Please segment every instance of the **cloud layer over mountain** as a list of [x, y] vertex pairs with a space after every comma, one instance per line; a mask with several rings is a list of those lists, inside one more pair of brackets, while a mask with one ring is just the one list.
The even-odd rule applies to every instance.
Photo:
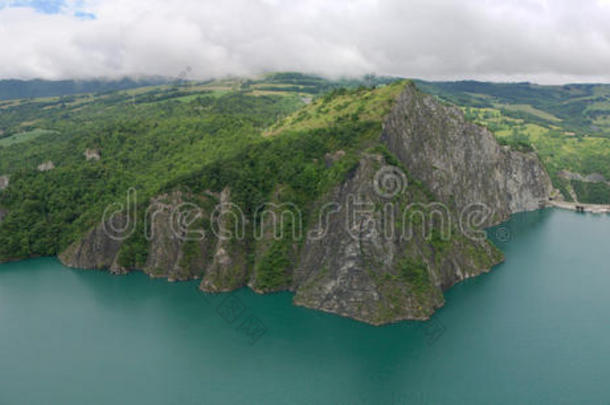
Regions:
[[544, 83], [579, 81], [610, 81], [610, 1], [482, 0], [408, 0], [225, 0], [221, 1], [187, 0], [176, 2], [161, 0], [25, 1], [0, 1], [0, 78], [39, 78], [54, 79], [154, 75], [177, 76], [191, 68], [188, 76], [201, 79], [226, 75], [241, 75], [272, 71], [298, 70], [332, 76], [374, 73], [431, 79], [527, 80]]

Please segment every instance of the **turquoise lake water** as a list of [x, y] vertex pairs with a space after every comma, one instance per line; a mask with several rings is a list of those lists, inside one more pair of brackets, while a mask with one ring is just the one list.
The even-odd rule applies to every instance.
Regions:
[[377, 328], [343, 318], [292, 306], [290, 293], [261, 296], [244, 289], [231, 294], [207, 295], [198, 291], [196, 282], [180, 283], [152, 280], [140, 273], [117, 277], [103, 272], [72, 270], [49, 258], [0, 265], [0, 404], [417, 404], [610, 404], [610, 216], [595, 216], [551, 209], [518, 215], [502, 227], [489, 231], [507, 258], [489, 274], [459, 284], [446, 293], [447, 304], [426, 324], [407, 322]]

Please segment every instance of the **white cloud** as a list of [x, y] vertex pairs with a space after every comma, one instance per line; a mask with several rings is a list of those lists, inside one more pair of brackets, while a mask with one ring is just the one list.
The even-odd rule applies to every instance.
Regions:
[[[364, 74], [369, 72], [430, 79], [526, 80], [546, 83], [574, 81], [610, 81], [610, 1], [476, 0], [453, 1], [445, 0], [334, 0], [225, 0], [221, 1], [187, 0], [176, 2], [157, 0], [96, 0], [91, 2], [69, 1], [59, 14], [43, 14], [31, 8], [4, 7], [0, 12], [0, 78], [70, 78], [115, 77], [126, 75], [178, 75], [190, 65], [192, 78], [219, 77], [227, 74], [242, 75], [265, 71], [296, 70], [335, 76]], [[77, 11], [95, 14], [95, 19], [76, 18], [73, 14]]]

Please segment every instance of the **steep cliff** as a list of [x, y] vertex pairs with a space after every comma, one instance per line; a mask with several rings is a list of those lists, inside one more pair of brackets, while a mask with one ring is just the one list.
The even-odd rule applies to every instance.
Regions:
[[[191, 233], [190, 229], [197, 224], [201, 225], [201, 219], [207, 217], [217, 202], [217, 197], [209, 193], [197, 196], [188, 195], [177, 191], [170, 194], [163, 194], [152, 199], [149, 204], [146, 219], [150, 224], [145, 225], [148, 232], [149, 245], [147, 258], [142, 270], [151, 277], [160, 278], [166, 278], [171, 281], [198, 279], [203, 277], [208, 262], [213, 253], [214, 245], [213, 234]], [[203, 232], [210, 232], [202, 227]]]
[[406, 186], [404, 190], [391, 194], [379, 193], [376, 175], [386, 168], [387, 163], [381, 155], [365, 154], [348, 180], [331, 191], [324, 201], [336, 204], [337, 212], [324, 227], [326, 235], [315, 238], [308, 238], [303, 249], [299, 266], [296, 270], [293, 289], [297, 292], [293, 301], [299, 305], [334, 313], [375, 324], [379, 324], [406, 319], [426, 319], [445, 302], [442, 291], [457, 282], [487, 271], [502, 258], [502, 254], [485, 240], [467, 238], [457, 226], [458, 219], [452, 212], [429, 200], [423, 188], [414, 184]]
[[[75, 242], [58, 256], [65, 266], [87, 269], [106, 269], [118, 275], [138, 268], [153, 278], [165, 278], [171, 281], [178, 280], [188, 280], [202, 278], [212, 262], [212, 257], [219, 254], [214, 250], [216, 246], [215, 236], [211, 231], [208, 223], [204, 224], [218, 202], [217, 196], [212, 193], [196, 196], [177, 191], [167, 194], [163, 194], [151, 199], [145, 208], [146, 214], [139, 217], [120, 214], [114, 215], [90, 231], [81, 239]], [[144, 260], [139, 263], [125, 263], [122, 254], [131, 247], [132, 238], [144, 239], [147, 246]], [[143, 226], [137, 227], [136, 222], [144, 220]], [[141, 236], [138, 231], [146, 233]]]
[[[351, 178], [336, 188], [327, 198], [345, 208], [349, 197], [379, 208], [345, 227], [347, 210], [330, 222], [326, 239], [306, 241], [295, 279], [295, 303], [377, 324], [404, 319], [425, 319], [444, 303], [442, 292], [461, 280], [487, 271], [502, 259], [501, 254], [485, 240], [468, 234], [479, 226], [487, 226], [506, 220], [512, 213], [539, 208], [540, 200], [547, 200], [552, 191], [551, 181], [535, 154], [518, 152], [500, 146], [490, 132], [484, 128], [465, 121], [462, 112], [456, 107], [442, 104], [432, 97], [421, 93], [410, 83], [399, 96], [383, 125], [381, 141], [398, 160], [410, 177], [421, 183], [421, 188], [410, 186], [400, 195], [392, 196], [389, 214], [378, 209], [386, 202], [374, 189], [375, 177], [384, 163], [379, 156], [364, 156]], [[414, 201], [415, 217], [405, 217], [412, 227], [409, 239], [395, 235], [388, 237], [383, 235], [388, 218], [400, 218]], [[463, 229], [463, 221], [469, 218], [469, 208], [480, 209], [479, 216], [470, 230]], [[431, 219], [439, 215], [446, 224], [441, 223], [449, 237], [440, 239]], [[413, 226], [413, 219], [420, 215], [429, 226]]]
[[422, 181], [440, 200], [459, 210], [475, 203], [483, 203], [494, 212], [487, 225], [505, 221], [512, 213], [537, 209], [541, 200], [547, 200], [553, 191], [551, 181], [535, 153], [524, 153], [500, 146], [491, 132], [485, 128], [466, 121], [459, 107], [441, 103], [431, 96], [420, 92], [410, 83], [400, 95], [384, 124], [382, 140], [413, 176]]
[[1, 191], [7, 188], [9, 184], [10, 178], [8, 175], [4, 175], [0, 176], [0, 191]]
[[[138, 268], [155, 277], [164, 277], [171, 280], [202, 279], [200, 289], [210, 292], [230, 291], [245, 286], [262, 293], [290, 289], [296, 304], [349, 317], [376, 325], [406, 319], [426, 319], [444, 303], [443, 291], [460, 281], [487, 271], [502, 259], [501, 253], [487, 241], [480, 228], [507, 219], [511, 213], [537, 208], [551, 194], [551, 182], [535, 154], [517, 152], [500, 146], [489, 131], [466, 121], [458, 108], [440, 103], [408, 83], [395, 99], [391, 89], [365, 95], [351, 103], [342, 99], [333, 104], [313, 102], [287, 122], [300, 127], [317, 128], [332, 124], [316, 115], [331, 110], [345, 112], [335, 122], [358, 122], [358, 112], [369, 119], [360, 140], [322, 152], [312, 170], [327, 171], [336, 177], [335, 167], [351, 167], [321, 194], [312, 196], [300, 205], [306, 216], [286, 215], [286, 204], [295, 193], [283, 183], [273, 184], [266, 200], [270, 204], [265, 213], [253, 218], [234, 216], [231, 187], [245, 187], [227, 180], [221, 191], [189, 194], [174, 191], [152, 199], [147, 211], [154, 213], [149, 222], [146, 261], [127, 265], [120, 259], [129, 242], [116, 240], [104, 233], [102, 224], [74, 244], [59, 257], [68, 266], [86, 268], [108, 268], [116, 272]], [[199, 220], [186, 221], [187, 226], [175, 227], [175, 212], [186, 202], [198, 207]], [[305, 226], [301, 236], [286, 233], [296, 223]], [[484, 205], [483, 213], [473, 216], [469, 210], [474, 205]], [[205, 238], [184, 238], [198, 229], [205, 233]], [[280, 138], [284, 127], [280, 125], [272, 134]], [[351, 135], [343, 131], [339, 136], [348, 143]], [[374, 118], [377, 111], [384, 111], [382, 118]], [[261, 193], [247, 185], [248, 193]], [[282, 219], [279, 229], [275, 221]]]
[[230, 291], [245, 286], [248, 280], [249, 273], [247, 265], [247, 255], [245, 243], [239, 229], [245, 226], [241, 221], [241, 216], [236, 214], [233, 210], [230, 194], [230, 189], [226, 188], [220, 194], [220, 201], [218, 207], [218, 215], [215, 219], [217, 224], [218, 236], [215, 242], [214, 253], [210, 260], [200, 287], [203, 291], [214, 292]]
[[65, 266], [84, 269], [107, 269], [116, 274], [120, 274], [126, 272], [118, 264], [118, 257], [122, 242], [120, 233], [115, 230], [125, 229], [127, 225], [127, 218], [123, 215], [117, 215], [108, 221], [100, 224], [96, 227], [88, 232], [83, 238], [75, 242], [59, 255], [60, 260]]

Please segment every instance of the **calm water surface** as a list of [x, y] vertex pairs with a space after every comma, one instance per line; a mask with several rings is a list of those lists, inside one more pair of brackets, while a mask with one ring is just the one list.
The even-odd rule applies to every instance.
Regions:
[[487, 275], [459, 284], [446, 294], [447, 305], [426, 325], [408, 322], [377, 328], [331, 315], [292, 306], [290, 293], [260, 296], [247, 290], [216, 296], [199, 293], [196, 283], [169, 283], [136, 273], [120, 277], [101, 272], [66, 269], [54, 259], [39, 259], [0, 265], [0, 404], [404, 404], [511, 404], [610, 403], [610, 216], [583, 215], [554, 209], [518, 215], [501, 228], [489, 230], [508, 259]]

